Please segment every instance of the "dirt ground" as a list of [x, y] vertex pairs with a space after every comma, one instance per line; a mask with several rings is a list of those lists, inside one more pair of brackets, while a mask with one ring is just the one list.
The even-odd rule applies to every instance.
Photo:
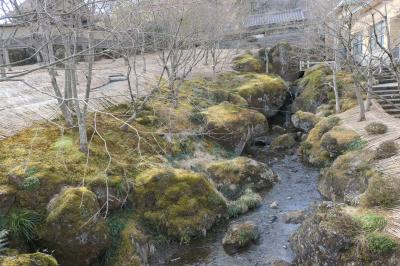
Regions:
[[[21, 81], [8, 81], [0, 82], [0, 139], [9, 136], [13, 135], [22, 129], [31, 126], [35, 121], [46, 120], [52, 120], [60, 114], [57, 102], [55, 98], [49, 74], [46, 69], [40, 69], [16, 78]], [[88, 109], [92, 111], [101, 110], [110, 106], [126, 102], [130, 99], [127, 81], [122, 81], [109, 83], [109, 76], [116, 74], [127, 75], [127, 67], [122, 59], [103, 59], [94, 63], [92, 86], [92, 90]], [[148, 92], [151, 85], [161, 73], [162, 67], [157, 54], [148, 54], [145, 56], [146, 66], [146, 72], [143, 71], [144, 61], [141, 56], [137, 57], [137, 62], [136, 67], [138, 75], [139, 91], [139, 96], [143, 96]], [[85, 61], [78, 64], [78, 89], [82, 99], [85, 88], [87, 69]], [[226, 71], [230, 69], [230, 63], [234, 54], [234, 50], [225, 50], [221, 58], [221, 62], [216, 69], [218, 73]], [[202, 62], [194, 68], [191, 76], [202, 75], [212, 75], [212, 67]], [[15, 67], [7, 73], [8, 77], [31, 70], [38, 69], [39, 64]], [[63, 69], [58, 69], [57, 83], [62, 90], [64, 86], [64, 73]], [[136, 77], [132, 70], [130, 77], [132, 84], [135, 84]]]

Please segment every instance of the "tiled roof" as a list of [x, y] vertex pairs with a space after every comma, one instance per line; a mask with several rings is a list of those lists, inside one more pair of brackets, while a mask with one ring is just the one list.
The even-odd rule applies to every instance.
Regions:
[[266, 26], [276, 24], [284, 24], [284, 23], [300, 21], [305, 20], [305, 16], [303, 10], [299, 9], [294, 9], [292, 10], [287, 10], [282, 12], [272, 13], [260, 14], [252, 15], [247, 18], [246, 25], [247, 27], [251, 27]]

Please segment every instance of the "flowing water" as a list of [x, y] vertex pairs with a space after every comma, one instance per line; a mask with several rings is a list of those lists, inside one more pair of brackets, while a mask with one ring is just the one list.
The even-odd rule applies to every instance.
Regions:
[[[238, 223], [246, 221], [252, 221], [257, 224], [261, 233], [260, 240], [249, 248], [231, 256], [225, 253], [222, 244], [222, 240], [228, 226], [221, 226], [212, 232], [205, 238], [193, 241], [190, 245], [180, 247], [168, 260], [167, 265], [211, 265], [226, 266], [269, 265], [276, 260], [285, 260], [289, 262], [293, 259], [294, 255], [289, 246], [288, 240], [290, 236], [296, 229], [300, 225], [289, 224], [285, 224], [281, 217], [282, 213], [308, 209], [313, 203], [322, 200], [317, 190], [317, 179], [319, 170], [304, 166], [296, 155], [289, 155], [282, 158], [267, 158], [270, 156], [263, 156], [267, 153], [266, 149], [257, 149], [257, 153], [254, 157], [261, 161], [268, 162], [281, 179], [270, 191], [263, 194], [263, 201], [261, 206], [255, 210], [230, 222], [233, 223]], [[279, 209], [274, 209], [270, 208], [270, 204], [275, 201], [279, 202]]]

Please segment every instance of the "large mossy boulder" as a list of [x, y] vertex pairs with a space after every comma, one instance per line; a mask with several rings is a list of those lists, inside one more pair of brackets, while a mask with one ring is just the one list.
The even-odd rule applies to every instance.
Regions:
[[270, 66], [270, 72], [278, 75], [289, 81], [293, 81], [299, 78], [300, 74], [300, 65], [299, 65], [301, 58], [301, 49], [298, 48], [287, 43], [279, 43], [271, 48], [268, 54]]
[[137, 211], [143, 218], [146, 223], [155, 231], [171, 238], [180, 240], [187, 243], [192, 237], [204, 235], [214, 224], [222, 218], [227, 216], [227, 206], [224, 198], [205, 177], [197, 173], [185, 170], [165, 168], [154, 168], [142, 172], [136, 179], [136, 188], [134, 191], [134, 203]]
[[231, 160], [226, 160], [209, 164], [206, 170], [210, 177], [215, 183], [217, 187], [224, 195], [230, 199], [236, 199], [244, 191], [248, 188], [259, 191], [265, 189], [271, 188], [278, 179], [277, 175], [272, 170], [269, 166], [265, 164], [246, 157], [239, 157]]
[[328, 132], [340, 123], [340, 118], [333, 116], [321, 119], [309, 133], [306, 140], [302, 142], [299, 151], [302, 158], [305, 162], [310, 164], [314, 166], [326, 166], [330, 164], [332, 159], [330, 156], [329, 152], [321, 147], [321, 138]]
[[49, 202], [47, 207], [48, 211], [48, 215], [45, 221], [41, 234], [41, 238], [46, 242], [48, 247], [55, 251], [56, 257], [60, 259], [63, 265], [89, 265], [95, 261], [105, 250], [109, 244], [109, 236], [105, 220], [100, 216], [99, 212], [100, 208], [95, 194], [84, 187], [78, 188], [65, 188]]
[[268, 124], [266, 118], [260, 113], [256, 111], [247, 109], [225, 102], [221, 103], [221, 104], [208, 108], [204, 113], [207, 123], [207, 134], [213, 139], [219, 142], [225, 146], [233, 150], [237, 154], [241, 154], [247, 144], [249, 144], [253, 138], [261, 135], [266, 132]]
[[290, 244], [296, 256], [294, 263], [296, 265], [347, 265], [347, 252], [351, 250], [356, 244], [356, 236], [360, 233], [361, 229], [359, 225], [348, 215], [337, 209], [326, 209], [321, 207], [313, 215], [306, 219], [293, 235], [290, 237]]
[[374, 156], [366, 152], [356, 151], [352, 151], [338, 157], [329, 168], [325, 170], [319, 179], [318, 188], [323, 197], [332, 200], [343, 201], [349, 204], [358, 205], [360, 202], [360, 195], [365, 192], [368, 186], [369, 179], [375, 175], [379, 174], [371, 168], [371, 162]]
[[253, 55], [252, 53], [248, 52], [244, 54], [239, 56], [238, 56], [233, 59], [233, 69], [240, 72], [252, 72], [261, 73], [263, 70], [263, 66], [261, 60]]
[[305, 132], [309, 132], [319, 121], [321, 119], [312, 113], [308, 112], [307, 112], [299, 111], [292, 115], [291, 120], [294, 127]]
[[267, 75], [254, 75], [254, 77], [246, 82], [241, 86], [237, 89], [239, 95], [247, 100], [249, 107], [253, 108], [262, 112], [268, 117], [276, 115], [281, 107], [282, 107], [286, 98], [288, 92], [288, 88], [286, 84], [279, 76]]
[[247, 222], [236, 224], [231, 225], [229, 228], [222, 241], [225, 251], [229, 254], [233, 254], [237, 252], [241, 249], [248, 247], [253, 242], [259, 240], [260, 234], [258, 227], [253, 222], [247, 221]]
[[34, 253], [28, 254], [20, 254], [12, 256], [1, 256], [0, 254], [0, 265], [5, 266], [55, 266], [59, 265], [56, 259], [50, 255], [38, 252]]

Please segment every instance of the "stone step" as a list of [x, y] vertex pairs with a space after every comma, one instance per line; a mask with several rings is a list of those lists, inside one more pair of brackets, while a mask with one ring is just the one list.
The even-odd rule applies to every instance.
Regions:
[[372, 91], [377, 92], [377, 91], [381, 91], [390, 90], [397, 89], [397, 85], [395, 86], [374, 86], [372, 87]]
[[387, 109], [384, 108], [385, 112], [392, 115], [397, 114], [399, 114], [400, 116], [400, 109], [393, 108]]
[[378, 95], [389, 95], [387, 96], [396, 95], [400, 95], [400, 94], [399, 90], [395, 89], [390, 89], [388, 90], [373, 90], [374, 93]]

